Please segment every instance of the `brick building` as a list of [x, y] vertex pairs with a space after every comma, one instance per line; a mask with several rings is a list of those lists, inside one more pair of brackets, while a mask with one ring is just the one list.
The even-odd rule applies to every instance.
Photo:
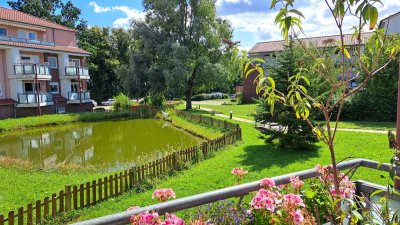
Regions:
[[39, 111], [43, 114], [48, 114], [66, 112], [92, 111], [93, 105], [86, 87], [90, 79], [89, 72], [85, 65], [85, 60], [89, 53], [77, 47], [76, 35], [74, 30], [18, 11], [0, 7], [0, 119], [25, 116], [38, 115]]

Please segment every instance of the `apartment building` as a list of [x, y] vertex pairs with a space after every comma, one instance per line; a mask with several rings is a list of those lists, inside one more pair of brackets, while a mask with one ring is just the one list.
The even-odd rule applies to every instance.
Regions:
[[[264, 59], [268, 66], [275, 66], [276, 62], [276, 58], [279, 52], [283, 51], [284, 47], [286, 43], [284, 40], [274, 41], [260, 42], [255, 44], [247, 53], [250, 58], [259, 58]], [[332, 35], [328, 36], [324, 36], [307, 38], [302, 38], [294, 42], [301, 42], [307, 46], [313, 46], [317, 48], [323, 49], [335, 47], [340, 40], [340, 35]], [[244, 77], [242, 90], [243, 96], [243, 102], [248, 103], [253, 101], [258, 98], [256, 91], [256, 85], [254, 81], [258, 73], [254, 72], [248, 75], [248, 77]], [[352, 46], [358, 45], [357, 41], [353, 39], [351, 34], [345, 34], [343, 36], [345, 44], [350, 48], [348, 50], [351, 55], [353, 50]], [[354, 73], [350, 79], [352, 79], [349, 85], [349, 89], [353, 88], [357, 86], [356, 78]], [[363, 33], [361, 37], [362, 44], [370, 37], [372, 33]], [[341, 75], [338, 75], [338, 79], [341, 79]], [[340, 61], [340, 57], [336, 60]]]
[[86, 58], [90, 53], [77, 47], [76, 34], [74, 30], [15, 10], [0, 7], [0, 119], [18, 117], [57, 113], [72, 112], [92, 111], [93, 105], [87, 88], [90, 77], [86, 64]]

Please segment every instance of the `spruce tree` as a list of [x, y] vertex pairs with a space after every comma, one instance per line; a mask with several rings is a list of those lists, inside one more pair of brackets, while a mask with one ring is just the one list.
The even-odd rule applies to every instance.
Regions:
[[[254, 117], [257, 122], [264, 125], [260, 128], [261, 132], [267, 135], [266, 141], [271, 142], [277, 139], [279, 143], [279, 147], [286, 149], [304, 150], [313, 148], [315, 143], [318, 141], [307, 122], [296, 118], [295, 112], [292, 107], [283, 105], [282, 103], [276, 103], [274, 109], [273, 113], [271, 113], [270, 105], [264, 100], [259, 100]], [[267, 60], [267, 73], [275, 80], [276, 89], [281, 90], [285, 94], [287, 94], [289, 85], [288, 78], [295, 74], [295, 70], [300, 67], [299, 64], [306, 63], [308, 60], [302, 52], [295, 46], [294, 41], [289, 41], [284, 47], [283, 51], [278, 54], [275, 60]]]

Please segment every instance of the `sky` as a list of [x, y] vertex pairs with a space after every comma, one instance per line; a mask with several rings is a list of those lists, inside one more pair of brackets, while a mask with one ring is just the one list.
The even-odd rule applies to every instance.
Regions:
[[[217, 12], [219, 16], [230, 21], [234, 29], [234, 41], [240, 41], [241, 48], [246, 50], [252, 47], [256, 43], [262, 41], [278, 40], [282, 39], [279, 29], [274, 23], [274, 19], [277, 11], [269, 8], [271, 0], [216, 0]], [[129, 21], [133, 19], [142, 19], [144, 16], [142, 4], [142, 0], [72, 0], [73, 3], [82, 10], [82, 17], [86, 20], [90, 26], [104, 26], [121, 27], [125, 28], [129, 26]], [[323, 0], [295, 0], [294, 4], [305, 16], [303, 27], [308, 37], [337, 34], [338, 31], [328, 9]], [[400, 11], [400, 0], [382, 0], [384, 6], [378, 5], [379, 14], [380, 19]], [[351, 19], [344, 25], [344, 32], [350, 33], [355, 20]], [[0, 6], [8, 7], [6, 0], [1, 0]]]

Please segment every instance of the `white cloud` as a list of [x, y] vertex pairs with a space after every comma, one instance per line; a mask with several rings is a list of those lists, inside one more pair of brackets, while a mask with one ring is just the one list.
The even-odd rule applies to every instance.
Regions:
[[90, 2], [89, 5], [90, 6], [94, 7], [94, 12], [96, 13], [107, 12], [111, 11], [111, 8], [109, 7], [103, 7], [99, 6], [96, 2]]
[[227, 3], [236, 4], [243, 2], [249, 4], [251, 4], [251, 0], [217, 0], [216, 2], [216, 6], [218, 7], [222, 5], [223, 3]]
[[115, 27], [119, 27], [126, 28], [129, 26], [131, 20], [140, 20], [144, 19], [145, 15], [145, 13], [136, 9], [127, 7], [128, 6], [115, 6], [111, 9], [123, 12], [126, 16], [125, 18], [120, 18], [113, 22], [113, 26]]
[[126, 28], [130, 25], [130, 21], [133, 20], [139, 20], [144, 18], [145, 14], [145, 13], [138, 10], [134, 8], [131, 8], [127, 6], [122, 6], [104, 7], [100, 6], [95, 2], [90, 2], [89, 5], [94, 7], [94, 12], [98, 13], [105, 12], [115, 11], [119, 11], [125, 14], [127, 16], [125, 17], [120, 18], [116, 19], [113, 23], [113, 26], [119, 28]]
[[[221, 16], [225, 19], [229, 20], [235, 30], [241, 33], [248, 33], [251, 35], [256, 36], [256, 41], [261, 41], [278, 40], [282, 38], [279, 28], [274, 22], [277, 11], [270, 10], [266, 9], [265, 12], [246, 12]], [[305, 16], [303, 20], [303, 29], [308, 37], [328, 35], [338, 34], [338, 30], [330, 12], [325, 3], [325, 1], [317, 0], [304, 0], [304, 4], [301, 4], [301, 6], [295, 5]], [[398, 12], [400, 5], [400, 0], [385, 0], [384, 6], [377, 5], [380, 14], [379, 18], [382, 19], [391, 14]], [[352, 32], [351, 28], [357, 23], [356, 17], [348, 16], [344, 19], [346, 21], [343, 27], [343, 31], [346, 33]], [[247, 38], [243, 35], [238, 39], [243, 38]], [[240, 1], [238, 0], [230, 0], [233, 1]]]

